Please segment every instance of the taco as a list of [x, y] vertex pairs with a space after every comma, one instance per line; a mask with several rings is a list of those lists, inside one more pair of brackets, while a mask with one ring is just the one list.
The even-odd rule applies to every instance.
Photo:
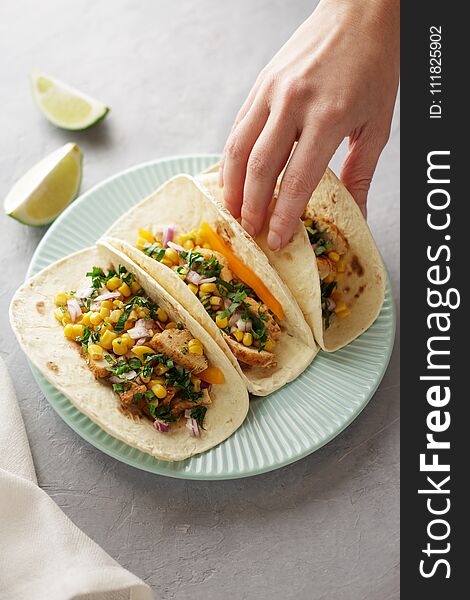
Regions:
[[13, 329], [27, 356], [43, 375], [83, 413], [114, 437], [159, 459], [170, 461], [182, 460], [213, 447], [231, 435], [244, 421], [248, 408], [248, 394], [238, 374], [205, 330], [163, 289], [125, 255], [103, 243], [98, 247], [88, 248], [54, 263], [29, 280], [16, 292], [10, 307], [10, 318]]
[[126, 254], [172, 294], [212, 336], [244, 379], [249, 391], [257, 395], [266, 395], [297, 377], [313, 359], [317, 350], [312, 334], [294, 298], [259, 248], [221, 204], [214, 200], [191, 176], [181, 175], [168, 181], [153, 194], [126, 213], [107, 231], [103, 239]]
[[[377, 318], [384, 300], [386, 273], [380, 254], [365, 220], [354, 199], [331, 170], [327, 169], [304, 211], [301, 221], [290, 243], [281, 250], [274, 252], [267, 245], [267, 225], [255, 240], [297, 300], [318, 344], [326, 351], [334, 351], [344, 346], [364, 332]], [[200, 181], [219, 202], [223, 202], [223, 191], [218, 184], [218, 176], [214, 168], [199, 176]], [[270, 210], [272, 211], [279, 188], [278, 183]]]

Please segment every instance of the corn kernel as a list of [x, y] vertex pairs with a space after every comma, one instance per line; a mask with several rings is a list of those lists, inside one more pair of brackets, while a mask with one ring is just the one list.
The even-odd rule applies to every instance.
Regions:
[[223, 302], [222, 298], [216, 296], [212, 296], [210, 299], [210, 303], [213, 307], [217, 308], [222, 306]]
[[154, 243], [155, 239], [153, 235], [150, 231], [140, 228], [139, 227], [138, 232], [139, 236], [144, 239], [149, 243]]
[[166, 389], [163, 385], [159, 384], [155, 384], [150, 388], [155, 395], [158, 399], [162, 399], [166, 397], [167, 393]]
[[122, 338], [126, 343], [128, 347], [128, 349], [132, 348], [135, 344], [136, 343], [134, 339], [126, 332], [127, 333], [122, 334]]
[[336, 314], [343, 311], [347, 309], [347, 308], [346, 304], [342, 301], [339, 301], [336, 305], [334, 311]]
[[335, 313], [338, 317], [342, 319], [345, 318], [350, 315], [350, 311], [349, 308], [345, 308], [347, 309], [340, 311], [336, 313]]
[[99, 343], [101, 347], [110, 350], [115, 339], [118, 338], [118, 334], [112, 331], [106, 329], [102, 334], [100, 337], [100, 341]]
[[171, 321], [166, 324], [165, 329], [171, 329], [176, 328], [176, 322], [172, 321]]
[[137, 281], [133, 281], [131, 285], [131, 290], [132, 294], [136, 294], [140, 291], [141, 287], [141, 286]]
[[106, 284], [106, 286], [110, 291], [114, 291], [119, 288], [122, 282], [121, 281], [119, 277], [115, 276], [114, 276], [108, 280]]
[[148, 246], [148, 242], [145, 238], [139, 237], [135, 245], [138, 250], [143, 251], [144, 251], [147, 246]]
[[237, 329], [237, 330], [234, 331], [233, 334], [237, 341], [240, 342], [243, 340], [244, 332], [241, 332], [243, 331]]
[[112, 341], [112, 349], [115, 354], [119, 356], [126, 354], [128, 350], [126, 342], [121, 338], [118, 337]]
[[69, 295], [65, 293], [59, 293], [55, 295], [54, 300], [56, 306], [65, 306], [67, 302]]
[[305, 219], [303, 222], [305, 227], [311, 227], [313, 223], [312, 219]]
[[169, 368], [161, 363], [159, 363], [154, 369], [154, 371], [153, 371], [155, 375], [162, 375], [168, 371], [169, 369]]
[[99, 313], [102, 317], [104, 319], [110, 316], [110, 312], [109, 308], [101, 307], [101, 310], [100, 308]]
[[134, 321], [138, 319], [138, 317], [137, 313], [135, 309], [133, 309], [130, 313], [128, 319], [130, 320], [134, 320]]
[[170, 260], [166, 258], [164, 258], [159, 262], [162, 264], [166, 266], [171, 268], [173, 266], [173, 262]]
[[82, 324], [88, 326], [90, 325], [90, 317], [92, 313], [93, 312], [87, 312], [82, 315]]
[[161, 322], [163, 322], [163, 323], [168, 321], [168, 316], [167, 312], [163, 309], [162, 308], [158, 308], [157, 312], [156, 310], [157, 319]]
[[333, 251], [329, 251], [331, 252], [328, 252], [328, 258], [332, 260], [332, 261], [336, 263], [340, 260], [340, 256], [337, 252]]
[[200, 292], [204, 292], [205, 294], [212, 293], [218, 290], [215, 283], [204, 283], [200, 285], [199, 290]]
[[111, 311], [107, 319], [108, 319], [109, 322], [113, 323], [117, 323], [122, 315], [123, 311], [119, 309], [114, 309], [116, 310]]
[[101, 360], [103, 357], [103, 348], [100, 346], [96, 344], [91, 344], [88, 348], [88, 354], [92, 360]]
[[84, 327], [82, 324], [78, 324], [77, 323], [73, 324], [73, 330], [74, 338], [78, 337], [82, 337], [84, 333]]
[[124, 331], [127, 332], [127, 331], [135, 326], [135, 322], [131, 321], [132, 320], [127, 320], [124, 325]]
[[199, 339], [194, 338], [188, 342], [188, 351], [191, 353], [199, 355], [203, 355], [203, 348], [202, 344]]
[[54, 311], [54, 315], [56, 319], [60, 322], [62, 322], [62, 320], [64, 317], [67, 311], [64, 311], [59, 308], [56, 308]]
[[247, 346], [251, 346], [253, 342], [253, 338], [251, 333], [250, 332], [246, 332], [243, 336], [243, 345]]
[[273, 340], [270, 338], [268, 338], [265, 344], [265, 345], [264, 349], [269, 352], [272, 351], [274, 344]]
[[212, 249], [210, 244], [206, 242], [204, 243], [203, 243], [202, 247], [206, 249]]
[[99, 312], [92, 312], [92, 314], [90, 316], [90, 323], [95, 326], [100, 324], [102, 322], [103, 318]]
[[69, 339], [74, 339], [73, 324], [69, 323], [64, 326], [64, 336]]
[[136, 310], [137, 315], [139, 319], [142, 318], [147, 318], [149, 315], [149, 311], [147, 308], [143, 307], [137, 307]]
[[188, 287], [195, 295], [198, 293], [198, 286], [192, 283], [190, 283], [189, 282]]
[[141, 381], [146, 384], [150, 382], [151, 378], [151, 375], [146, 376], [141, 374], [140, 377]]
[[216, 322], [217, 326], [221, 329], [225, 329], [228, 325], [228, 317], [223, 317], [223, 318], [219, 315], [217, 315], [216, 318]]
[[187, 250], [193, 249], [194, 248], [194, 244], [193, 240], [189, 239], [183, 243], [183, 247]]
[[100, 327], [100, 336], [104, 331], [108, 330], [112, 331], [113, 330], [113, 326], [106, 320], [107, 321], [103, 321]]
[[179, 256], [177, 252], [172, 248], [167, 248], [165, 251], [165, 259], [167, 259], [173, 263], [176, 264], [180, 263], [179, 262]]
[[149, 387], [155, 384], [159, 384], [163, 385], [165, 383], [165, 379], [162, 377], [152, 377], [149, 382], [150, 386]]
[[126, 283], [122, 283], [122, 285], [116, 290], [119, 291], [124, 297], [128, 297], [131, 295], [131, 291], [129, 287]]
[[137, 356], [140, 360], [142, 360], [144, 355], [147, 354], [155, 354], [155, 351], [151, 348], [147, 346], [143, 345], [139, 346], [134, 346], [131, 350], [131, 352]]
[[124, 304], [121, 300], [117, 299], [113, 301], [113, 306], [117, 308], [122, 308], [123, 304]]
[[63, 326], [67, 325], [67, 324], [71, 323], [71, 319], [68, 313], [66, 313], [63, 317], [61, 321]]

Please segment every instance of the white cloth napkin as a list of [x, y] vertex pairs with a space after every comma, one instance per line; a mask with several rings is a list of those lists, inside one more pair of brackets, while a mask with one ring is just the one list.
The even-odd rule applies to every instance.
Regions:
[[46, 493], [38, 487], [27, 437], [13, 387], [4, 363], [0, 357], [0, 600], [152, 600], [153, 596], [149, 587], [141, 580], [123, 568], [72, 523]]

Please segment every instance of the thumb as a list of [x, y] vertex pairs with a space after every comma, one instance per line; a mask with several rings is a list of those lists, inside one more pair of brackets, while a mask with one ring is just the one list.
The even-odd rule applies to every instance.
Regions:
[[367, 197], [373, 175], [375, 171], [378, 160], [386, 142], [382, 138], [374, 138], [359, 135], [357, 138], [350, 138], [349, 149], [341, 171], [341, 180], [353, 197], [361, 210], [365, 218], [367, 218]]

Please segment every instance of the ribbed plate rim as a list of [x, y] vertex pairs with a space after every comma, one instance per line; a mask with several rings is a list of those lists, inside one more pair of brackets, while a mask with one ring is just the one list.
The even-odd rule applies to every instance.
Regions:
[[[318, 450], [342, 432], [358, 417], [375, 393], [386, 371], [393, 349], [396, 323], [395, 316], [395, 308], [391, 292], [390, 281], [387, 274], [386, 300], [377, 321], [382, 317], [387, 321], [383, 325], [384, 333], [379, 331], [378, 340], [386, 344], [385, 353], [378, 372], [372, 385], [367, 385], [367, 393], [358, 406], [353, 407], [349, 415], [327, 435], [304, 450], [293, 454], [283, 460], [273, 459], [271, 463], [257, 468], [245, 469], [241, 471], [205, 472], [177, 471], [171, 470], [174, 465], [181, 466], [188, 462], [176, 463], [165, 463], [161, 461], [146, 463], [138, 462], [139, 455], [144, 455], [143, 460], [148, 460], [148, 456], [130, 447], [109, 435], [77, 410], [71, 403], [46, 381], [39, 371], [30, 364], [34, 377], [49, 403], [70, 428], [96, 448], [108, 455], [124, 463], [148, 472], [180, 479], [203, 480], [221, 480], [242, 478], [268, 472], [291, 464]], [[143, 174], [156, 169], [186, 162], [205, 162], [207, 166], [218, 160], [219, 155], [210, 153], [199, 153], [170, 156], [137, 164], [107, 178], [84, 193], [72, 203], [47, 231], [35, 251], [27, 273], [27, 279], [45, 265], [38, 267], [42, 255], [57, 236], [61, 228], [81, 205], [105, 188], [120, 180], [125, 181], [139, 173]], [[327, 362], [334, 362], [334, 356], [321, 352], [319, 356], [330, 357]], [[209, 452], [223, 451], [224, 444]], [[335, 367], [329, 365], [323, 367], [326, 373]], [[352, 348], [352, 352], [359, 352], [358, 348]]]

